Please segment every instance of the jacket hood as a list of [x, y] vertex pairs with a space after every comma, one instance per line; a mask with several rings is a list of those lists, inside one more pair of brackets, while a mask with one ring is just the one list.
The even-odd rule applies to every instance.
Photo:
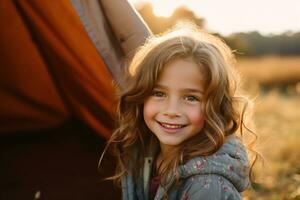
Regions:
[[235, 136], [229, 136], [221, 148], [217, 152], [210, 156], [204, 157], [197, 157], [187, 162], [187, 163], [178, 167], [180, 178], [187, 178], [194, 175], [206, 175], [213, 174], [221, 176], [225, 178], [231, 182], [240, 193], [250, 186], [249, 173], [249, 164], [247, 154], [245, 148], [239, 138]]

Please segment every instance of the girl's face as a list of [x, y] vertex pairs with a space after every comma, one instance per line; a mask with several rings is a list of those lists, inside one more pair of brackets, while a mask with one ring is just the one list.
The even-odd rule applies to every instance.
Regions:
[[166, 152], [175, 146], [180, 144], [186, 140], [199, 133], [204, 124], [204, 119], [202, 110], [203, 88], [203, 76], [198, 66], [192, 60], [182, 59], [178, 59], [167, 64], [163, 70], [150, 97], [144, 102], [144, 120], [150, 130], [155, 134], [159, 141], [162, 152]]

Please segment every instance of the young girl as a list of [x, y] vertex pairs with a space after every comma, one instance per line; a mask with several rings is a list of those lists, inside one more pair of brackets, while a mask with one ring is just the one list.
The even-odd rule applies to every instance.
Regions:
[[238, 96], [237, 76], [232, 67], [234, 59], [229, 48], [219, 39], [201, 31], [194, 27], [183, 27], [163, 35], [150, 38], [144, 46], [138, 51], [129, 67], [129, 76], [119, 96], [118, 117], [118, 127], [114, 132], [109, 142], [117, 161], [116, 175], [111, 178], [122, 182], [123, 200], [143, 199], [234, 199], [242, 199], [240, 192], [244, 191], [249, 185], [249, 165], [246, 152], [240, 138], [244, 129], [244, 105], [242, 96]]

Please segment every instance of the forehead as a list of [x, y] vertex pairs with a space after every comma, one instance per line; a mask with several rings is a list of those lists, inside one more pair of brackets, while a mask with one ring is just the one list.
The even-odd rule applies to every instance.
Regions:
[[184, 89], [189, 88], [193, 88], [197, 87], [197, 89], [202, 88], [204, 78], [200, 68], [192, 59], [177, 59], [173, 61], [171, 61], [164, 66], [162, 71], [158, 78], [157, 85], [162, 85], [170, 87], [171, 86], [175, 86], [178, 88], [182, 88]]

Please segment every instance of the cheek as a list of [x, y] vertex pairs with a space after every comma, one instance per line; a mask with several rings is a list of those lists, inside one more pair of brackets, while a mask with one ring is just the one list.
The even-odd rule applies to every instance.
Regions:
[[146, 101], [144, 104], [143, 109], [144, 120], [146, 121], [154, 117], [156, 112], [157, 106], [156, 108], [155, 104], [150, 101]]
[[191, 123], [196, 124], [203, 125], [204, 121], [204, 115], [201, 108], [200, 107], [197, 109], [191, 109], [188, 113], [189, 119]]

